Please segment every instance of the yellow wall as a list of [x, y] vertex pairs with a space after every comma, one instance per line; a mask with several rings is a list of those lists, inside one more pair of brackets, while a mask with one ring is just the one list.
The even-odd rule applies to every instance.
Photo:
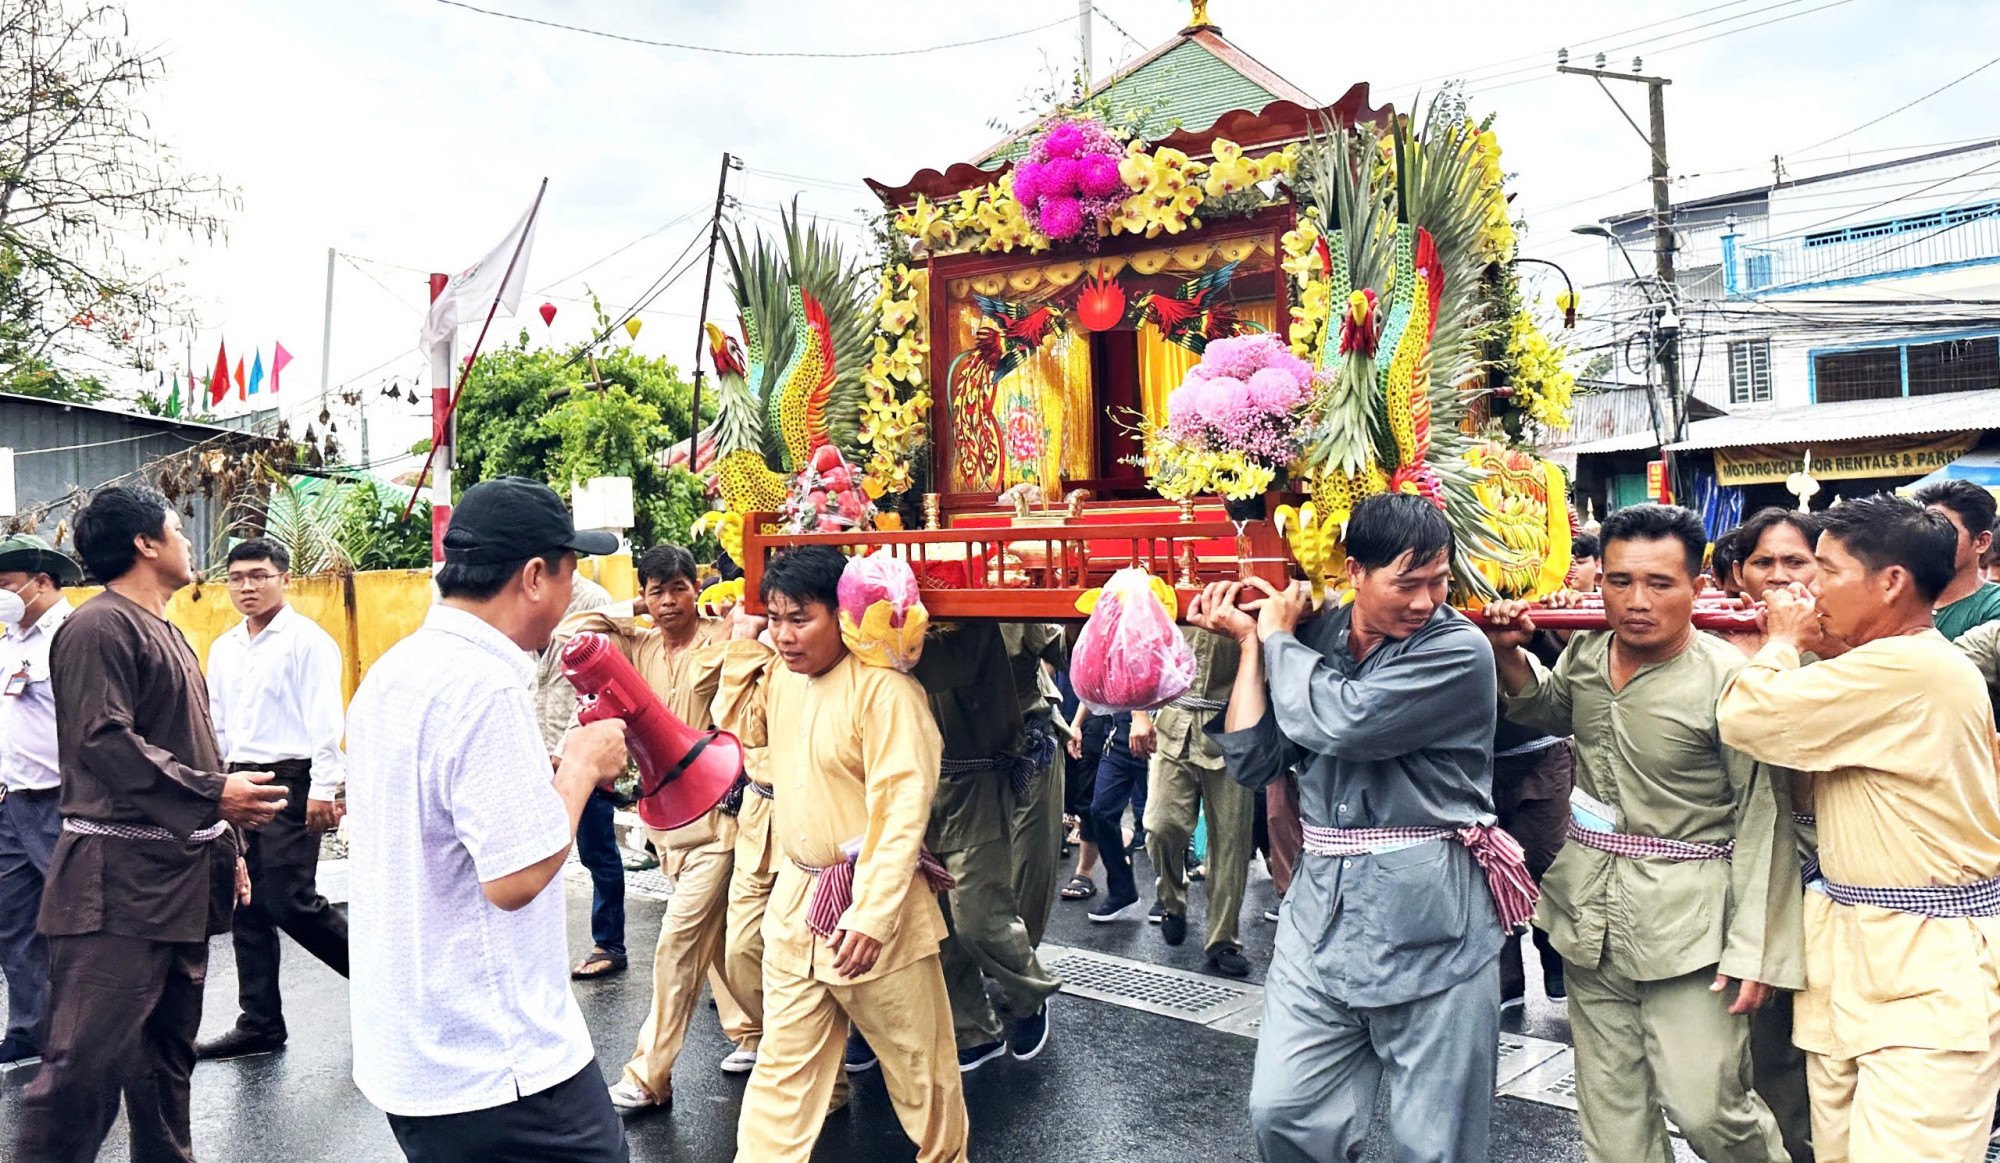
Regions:
[[[371, 571], [344, 577], [329, 575], [295, 577], [287, 589], [287, 601], [326, 630], [342, 648], [344, 664], [343, 698], [351, 697], [363, 674], [389, 647], [420, 626], [432, 601], [431, 575], [428, 570], [407, 571]], [[167, 609], [167, 619], [182, 630], [204, 664], [211, 644], [242, 619], [229, 600], [226, 587], [216, 582], [190, 586], [174, 596]], [[73, 587], [64, 592], [74, 606], [99, 592], [98, 587]]]

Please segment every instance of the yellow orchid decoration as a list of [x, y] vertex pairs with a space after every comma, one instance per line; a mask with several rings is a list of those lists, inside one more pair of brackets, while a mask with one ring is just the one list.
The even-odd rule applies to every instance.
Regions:
[[723, 581], [712, 584], [701, 592], [698, 597], [698, 605], [720, 607], [739, 604], [744, 600], [745, 590], [745, 580], [741, 577], [727, 581]]
[[[1148, 588], [1165, 609], [1170, 617], [1177, 620], [1179, 616], [1178, 594], [1166, 581], [1157, 576], [1148, 575]], [[1104, 586], [1085, 591], [1075, 603], [1075, 608], [1087, 616], [1093, 613], [1104, 591]]]
[[956, 231], [953, 223], [927, 198], [920, 193], [912, 206], [898, 212], [894, 220], [895, 229], [919, 245], [930, 246], [934, 239], [938, 245], [947, 247], [956, 243]]
[[1536, 422], [1553, 429], [1566, 430], [1569, 426], [1575, 376], [1568, 368], [1574, 358], [1566, 346], [1550, 339], [1530, 312], [1524, 309], [1515, 314], [1511, 320], [1506, 355], [1512, 366], [1510, 377], [1516, 401]]
[[1344, 532], [1345, 514], [1319, 513], [1311, 501], [1300, 507], [1280, 506], [1273, 515], [1277, 531], [1286, 538], [1296, 560], [1308, 577], [1314, 609], [1323, 605], [1328, 591], [1327, 574], [1346, 560], [1340, 541]]
[[864, 664], [906, 672], [920, 660], [929, 619], [927, 609], [919, 603], [905, 610], [903, 626], [893, 626], [894, 606], [889, 600], [877, 600], [866, 609], [858, 626], [845, 610], [840, 612], [839, 619], [843, 642]]
[[711, 533], [715, 534], [725, 553], [740, 564], [743, 560], [743, 515], [736, 512], [710, 511], [693, 523], [689, 532], [691, 538]]

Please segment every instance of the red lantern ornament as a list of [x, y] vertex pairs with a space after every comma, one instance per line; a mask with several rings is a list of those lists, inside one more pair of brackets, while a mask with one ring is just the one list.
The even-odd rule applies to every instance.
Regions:
[[546, 326], [552, 326], [553, 320], [557, 313], [557, 308], [552, 303], [546, 302], [539, 307], [538, 311]]
[[1077, 320], [1090, 331], [1104, 331], [1117, 326], [1124, 318], [1127, 302], [1122, 286], [1114, 279], [1096, 275], [1085, 280], [1078, 294], [1075, 313]]

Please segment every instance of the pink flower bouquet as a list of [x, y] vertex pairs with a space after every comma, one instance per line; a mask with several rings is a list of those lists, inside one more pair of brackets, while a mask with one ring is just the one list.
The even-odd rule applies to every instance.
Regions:
[[1012, 192], [1030, 222], [1051, 240], [1064, 241], [1080, 237], [1094, 251], [1101, 228], [1129, 195], [1118, 169], [1125, 149], [1097, 119], [1054, 119], [1039, 135], [1013, 173]]

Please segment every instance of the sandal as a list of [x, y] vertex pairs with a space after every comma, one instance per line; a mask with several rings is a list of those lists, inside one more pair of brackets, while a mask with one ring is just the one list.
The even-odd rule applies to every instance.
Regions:
[[1060, 892], [1060, 897], [1065, 900], [1078, 901], [1091, 899], [1097, 894], [1097, 888], [1091, 879], [1081, 876], [1075, 876]]
[[628, 965], [627, 958], [612, 954], [600, 948], [594, 948], [572, 971], [571, 978], [580, 980], [597, 978], [625, 971]]

